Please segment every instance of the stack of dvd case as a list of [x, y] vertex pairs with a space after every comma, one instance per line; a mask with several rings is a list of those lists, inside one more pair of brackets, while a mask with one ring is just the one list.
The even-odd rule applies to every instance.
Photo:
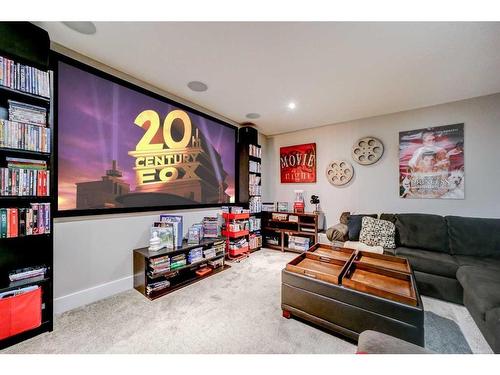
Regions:
[[46, 108], [20, 102], [12, 100], [8, 100], [9, 106], [9, 120], [43, 127], [47, 125], [47, 110]]

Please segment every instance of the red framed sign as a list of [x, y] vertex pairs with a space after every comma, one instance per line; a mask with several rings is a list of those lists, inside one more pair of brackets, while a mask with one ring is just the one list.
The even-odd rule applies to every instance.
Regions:
[[280, 161], [281, 183], [316, 183], [316, 143], [310, 143], [308, 144], [297, 145], [280, 148]]

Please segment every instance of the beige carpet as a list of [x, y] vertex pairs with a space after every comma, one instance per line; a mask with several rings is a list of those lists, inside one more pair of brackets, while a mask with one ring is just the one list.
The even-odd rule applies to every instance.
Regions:
[[[151, 302], [135, 290], [131, 290], [81, 308], [56, 316], [54, 331], [39, 336], [7, 349], [1, 353], [243, 353], [355, 353], [356, 347], [352, 343], [293, 319], [288, 320], [281, 317], [280, 300], [280, 271], [295, 254], [265, 249], [255, 253], [248, 259], [232, 265], [232, 268]], [[457, 322], [473, 352], [486, 353], [491, 351], [464, 307], [425, 298], [424, 302], [426, 310], [434, 312]]]

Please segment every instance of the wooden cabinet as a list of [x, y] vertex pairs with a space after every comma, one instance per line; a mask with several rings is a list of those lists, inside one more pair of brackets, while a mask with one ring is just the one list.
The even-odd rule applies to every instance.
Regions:
[[[318, 242], [318, 215], [313, 213], [278, 212], [263, 212], [262, 222], [263, 246], [269, 248], [284, 251], [303, 252]], [[298, 249], [290, 244], [290, 236], [309, 239], [309, 246], [304, 249]]]

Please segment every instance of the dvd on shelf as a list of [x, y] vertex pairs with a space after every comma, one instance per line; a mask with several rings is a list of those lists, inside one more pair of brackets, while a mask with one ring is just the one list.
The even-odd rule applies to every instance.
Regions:
[[249, 144], [249, 155], [257, 158], [261, 158], [261, 148], [256, 145]]
[[47, 162], [42, 160], [29, 159], [6, 157], [7, 168], [0, 168], [0, 196], [49, 196], [50, 186], [50, 171], [47, 170]]
[[50, 220], [51, 216], [50, 211], [50, 203], [31, 203], [30, 207], [12, 208], [0, 208], [0, 238], [9, 238], [45, 234], [50, 233], [51, 229]]
[[0, 86], [4, 86], [16, 90], [48, 98], [50, 98], [50, 84], [49, 73], [45, 71], [42, 71], [34, 67], [22, 64], [0, 55]]
[[50, 140], [51, 136], [51, 132], [50, 128], [42, 127], [35, 125], [6, 120], [0, 120], [0, 148], [7, 148], [39, 152], [49, 153], [51, 148]]
[[254, 173], [261, 173], [261, 163], [259, 162], [254, 161], [250, 160], [249, 163], [249, 172]]

